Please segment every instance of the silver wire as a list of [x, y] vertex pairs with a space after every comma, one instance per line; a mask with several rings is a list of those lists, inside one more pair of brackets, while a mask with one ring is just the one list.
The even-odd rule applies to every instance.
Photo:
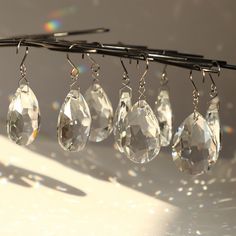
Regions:
[[120, 89], [120, 93], [126, 89], [131, 92], [132, 90], [132, 88], [130, 86], [130, 80], [128, 72], [122, 59], [121, 57], [120, 60], [120, 61], [124, 71], [122, 78], [122, 87]]
[[139, 96], [138, 100], [144, 99], [144, 100], [146, 99], [145, 92], [146, 91], [145, 86], [146, 83], [145, 78], [149, 68], [149, 61], [147, 57], [146, 59], [146, 67], [144, 72], [139, 81], [139, 90], [138, 90], [140, 95]]
[[[29, 82], [26, 77], [26, 74], [27, 70], [25, 64], [24, 64], [27, 57], [29, 50], [27, 45], [24, 56], [20, 64], [20, 71], [21, 77], [18, 82], [19, 87], [21, 85], [23, 81], [24, 81], [28, 86]], [[16, 54], [20, 53], [19, 52], [20, 46], [21, 46], [22, 40], [20, 40], [17, 46], [16, 50]]]
[[86, 54], [88, 58], [91, 63], [91, 64], [90, 68], [92, 72], [92, 76], [94, 80], [94, 82], [99, 80], [98, 79], [98, 78], [100, 70], [100, 65], [94, 60], [95, 59], [91, 57], [89, 53]]
[[[80, 73], [79, 69], [72, 61], [69, 56], [69, 53], [67, 53], [67, 60], [72, 67], [73, 68], [70, 75], [71, 75], [71, 77], [72, 81], [70, 85], [70, 89], [71, 89], [76, 85], [77, 85], [77, 89], [79, 89], [79, 87], [77, 83], [79, 77], [79, 73]], [[75, 45], [76, 47], [76, 44], [72, 44], [69, 48], [71, 50]]]
[[[205, 82], [206, 72], [210, 78], [211, 82], [210, 91], [209, 93], [211, 100], [218, 96], [218, 92], [216, 84], [210, 71], [208, 70], [202, 69], [203, 80], [203, 84]], [[220, 74], [220, 67], [217, 68], [219, 68], [218, 71], [218, 77]]]
[[198, 118], [198, 109], [199, 99], [200, 95], [196, 85], [194, 81], [193, 80], [192, 69], [190, 72], [189, 78], [192, 84], [194, 89], [192, 93], [193, 99], [194, 115], [194, 120], [197, 120]]

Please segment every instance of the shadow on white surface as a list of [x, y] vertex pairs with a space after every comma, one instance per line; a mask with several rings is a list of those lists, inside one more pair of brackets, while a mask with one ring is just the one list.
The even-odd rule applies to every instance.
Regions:
[[14, 165], [5, 165], [0, 163], [0, 168], [1, 178], [6, 179], [10, 182], [16, 184], [20, 185], [24, 187], [33, 187], [35, 183], [39, 183], [44, 186], [61, 192], [66, 192], [66, 193], [78, 196], [86, 196], [86, 193], [68, 184], [66, 184], [53, 178], [38, 173], [33, 171], [27, 170], [28, 169], [18, 167]]
[[[175, 167], [169, 155], [162, 153], [157, 159], [146, 165], [137, 165], [132, 163], [113, 150], [102, 145], [90, 145], [83, 153], [68, 153], [61, 150], [58, 144], [46, 138], [40, 138], [28, 149], [20, 147], [8, 141], [5, 137], [1, 137], [2, 148], [0, 169], [1, 173], [0, 186], [1, 192], [0, 217], [7, 215], [3, 220], [5, 227], [0, 228], [0, 235], [15, 235], [16, 229], [25, 233], [20, 235], [114, 235], [133, 235], [148, 236], [164, 235], [183, 236], [187, 235], [228, 236], [235, 236], [236, 228], [235, 224], [236, 208], [235, 192], [236, 178], [236, 172], [234, 167], [236, 163], [236, 158], [220, 160], [209, 174], [198, 177], [187, 176], [179, 172]], [[38, 234], [34, 234], [36, 226]], [[18, 227], [14, 226], [18, 221]]]

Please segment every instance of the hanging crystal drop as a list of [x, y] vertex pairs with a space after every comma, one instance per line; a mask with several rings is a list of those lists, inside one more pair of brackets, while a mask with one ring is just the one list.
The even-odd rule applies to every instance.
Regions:
[[66, 97], [64, 102], [61, 107], [60, 112], [58, 117], [57, 132], [58, 141], [61, 147], [65, 150], [74, 152], [83, 150], [87, 142], [89, 135], [91, 123], [91, 118], [89, 109], [87, 103], [82, 95], [78, 90], [72, 89]]
[[126, 132], [126, 136], [123, 138], [124, 142], [124, 146], [123, 147], [125, 155], [131, 160], [136, 163], [146, 163], [150, 161], [156, 157], [160, 150], [160, 130], [159, 126], [158, 121], [151, 108], [145, 100], [141, 100], [136, 102], [128, 113], [125, 119]]
[[206, 114], [206, 120], [212, 132], [213, 136], [215, 139], [217, 146], [218, 156], [221, 149], [221, 133], [220, 126], [219, 109], [219, 98], [218, 96], [214, 98], [210, 101], [210, 104]]
[[126, 136], [126, 134], [125, 119], [131, 107], [131, 91], [124, 91], [126, 92], [121, 92], [121, 93], [117, 109], [116, 110], [113, 123], [114, 123], [113, 130], [115, 142], [115, 148], [116, 148], [121, 152], [123, 152], [124, 139]]
[[170, 144], [172, 136], [172, 111], [169, 96], [169, 94], [168, 90], [164, 89], [162, 89], [157, 97], [157, 102], [156, 100], [155, 105], [154, 112], [159, 122], [160, 130], [160, 136], [161, 146], [167, 146]]
[[92, 119], [92, 121], [90, 133], [89, 140], [94, 142], [98, 142], [102, 141], [107, 138], [112, 131], [113, 127], [113, 110], [112, 105], [107, 95], [99, 83], [95, 82], [88, 88], [88, 89], [85, 94], [85, 100], [86, 100], [89, 107]]
[[38, 103], [37, 99], [35, 95], [31, 89], [27, 84], [21, 84], [14, 95], [10, 103], [7, 116], [7, 130], [8, 136], [11, 140], [20, 145], [28, 145], [34, 141], [38, 134], [40, 125], [40, 112]]
[[193, 175], [198, 175], [208, 171], [212, 163], [216, 162], [217, 156], [217, 147], [215, 142], [212, 137], [212, 133], [205, 119], [197, 112], [196, 113], [197, 120], [194, 117], [194, 113], [188, 116], [180, 126], [177, 131], [173, 138], [172, 155], [174, 161], [180, 171], [186, 172]]

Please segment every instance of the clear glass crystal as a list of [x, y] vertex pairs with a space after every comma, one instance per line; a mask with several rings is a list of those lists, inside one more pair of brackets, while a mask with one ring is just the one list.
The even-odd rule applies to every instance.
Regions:
[[64, 102], [61, 107], [58, 119], [57, 129], [57, 133], [58, 141], [60, 145], [64, 150], [71, 151], [79, 151], [83, 150], [87, 142], [89, 135], [91, 123], [91, 118], [89, 109], [87, 104], [84, 98], [81, 93], [77, 90], [71, 90], [66, 97]]
[[10, 103], [7, 116], [7, 130], [8, 136], [11, 140], [20, 145], [28, 145], [34, 141], [38, 134], [40, 125], [40, 112], [37, 98], [29, 86], [25, 84], [21, 84], [17, 90]]
[[98, 142], [102, 141], [107, 138], [112, 131], [113, 127], [113, 110], [112, 105], [107, 95], [101, 86], [96, 82], [94, 82], [88, 89], [85, 94], [85, 100], [87, 101], [90, 111], [92, 119], [92, 121], [90, 133], [89, 140], [94, 142]]
[[131, 107], [131, 91], [124, 91], [126, 92], [121, 92], [119, 101], [118, 106], [116, 110], [113, 123], [114, 123], [113, 130], [115, 142], [115, 148], [116, 148], [121, 152], [123, 152], [124, 139], [126, 135], [126, 128], [124, 124], [125, 120], [126, 117]]
[[152, 110], [145, 100], [141, 100], [136, 102], [128, 113], [125, 119], [126, 135], [123, 139], [124, 141], [124, 152], [127, 157], [134, 162], [139, 163], [146, 163], [150, 161], [157, 156], [160, 150], [160, 130], [159, 125], [157, 119]]
[[198, 175], [208, 171], [211, 164], [215, 162], [217, 158], [217, 147], [215, 142], [212, 137], [212, 133], [205, 119], [198, 113], [196, 115], [198, 116], [197, 121], [194, 117], [194, 113], [190, 114], [179, 127], [173, 139], [172, 154], [173, 159], [180, 171], [186, 172], [193, 175]]
[[210, 102], [210, 104], [206, 114], [206, 120], [212, 132], [213, 136], [215, 139], [217, 146], [218, 154], [219, 156], [219, 152], [221, 149], [221, 131], [220, 126], [219, 109], [219, 97], [214, 97]]
[[170, 144], [172, 136], [172, 111], [169, 97], [169, 93], [168, 90], [162, 89], [157, 97], [157, 102], [156, 100], [155, 105], [154, 112], [159, 122], [160, 130], [161, 146], [167, 146]]

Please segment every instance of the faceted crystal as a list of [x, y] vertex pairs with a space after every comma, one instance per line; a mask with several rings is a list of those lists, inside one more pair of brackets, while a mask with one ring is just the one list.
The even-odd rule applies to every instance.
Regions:
[[91, 129], [90, 133], [89, 140], [94, 142], [98, 142], [102, 141], [107, 138], [112, 131], [113, 127], [113, 110], [112, 105], [107, 95], [99, 83], [94, 82], [88, 89], [85, 94], [85, 100], [87, 101], [90, 111], [92, 119]]
[[155, 157], [156, 157], [160, 150], [160, 130], [159, 126], [158, 121], [151, 108], [146, 102], [145, 100], [141, 100], [136, 102], [128, 113], [125, 119], [126, 134], [122, 140], [124, 152], [127, 157], [134, 162], [139, 163], [145, 163], [151, 161]]
[[159, 122], [160, 130], [160, 134], [161, 146], [167, 146], [170, 144], [172, 136], [172, 111], [169, 97], [169, 93], [168, 90], [164, 90], [164, 89], [160, 91], [160, 92], [155, 103], [155, 105], [154, 112]]
[[220, 126], [219, 109], [219, 97], [214, 97], [210, 102], [209, 108], [208, 108], [206, 116], [206, 120], [212, 132], [214, 138], [217, 145], [218, 154], [219, 156], [219, 152], [221, 149], [221, 133]]
[[201, 174], [208, 171], [211, 164], [215, 162], [217, 158], [217, 146], [212, 137], [212, 133], [205, 119], [198, 113], [196, 114], [198, 118], [194, 120], [194, 113], [190, 114], [180, 126], [177, 131], [173, 138], [172, 155], [174, 161], [177, 166], [181, 171], [186, 172], [190, 174], [196, 175]]
[[64, 102], [60, 110], [58, 120], [57, 131], [58, 141], [60, 145], [64, 150], [76, 152], [74, 151], [81, 151], [85, 146], [87, 142], [89, 135], [91, 123], [91, 118], [89, 109], [87, 104], [84, 98], [81, 93], [77, 90], [71, 90], [66, 97]]
[[116, 110], [113, 123], [114, 123], [113, 130], [115, 141], [115, 148], [116, 148], [121, 152], [123, 152], [124, 139], [123, 139], [126, 135], [126, 128], [124, 122], [129, 110], [130, 110], [131, 106], [131, 92], [129, 91], [124, 91], [126, 92], [121, 92], [118, 106]]
[[7, 117], [7, 130], [8, 136], [11, 140], [20, 145], [28, 145], [34, 141], [38, 134], [40, 125], [40, 112], [38, 103], [37, 99], [35, 95], [29, 86], [25, 84], [21, 84], [13, 97], [9, 106]]

